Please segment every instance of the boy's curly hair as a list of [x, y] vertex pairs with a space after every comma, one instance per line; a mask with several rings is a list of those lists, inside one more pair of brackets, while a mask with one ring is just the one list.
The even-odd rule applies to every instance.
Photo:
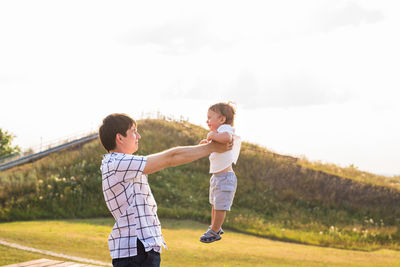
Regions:
[[225, 117], [226, 118], [225, 123], [226, 124], [230, 124], [232, 127], [234, 123], [234, 117], [236, 113], [236, 110], [233, 102], [230, 101], [226, 103], [222, 102], [215, 104], [209, 107], [209, 110], [211, 110]]

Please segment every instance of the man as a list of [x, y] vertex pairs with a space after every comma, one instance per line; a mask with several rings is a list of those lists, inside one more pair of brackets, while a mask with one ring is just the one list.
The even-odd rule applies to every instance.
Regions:
[[104, 147], [109, 153], [104, 155], [101, 167], [103, 192], [107, 206], [116, 221], [108, 240], [113, 267], [132, 266], [160, 266], [160, 260], [161, 246], [166, 247], [161, 231], [161, 226], [157, 214], [157, 206], [148, 183], [147, 175], [169, 167], [176, 166], [191, 162], [208, 155], [213, 152], [223, 152], [232, 149], [232, 144], [220, 144], [216, 142], [192, 146], [175, 147], [165, 151], [147, 156], [137, 156], [131, 155], [138, 150], [140, 135], [137, 131], [137, 124], [133, 119], [124, 114], [111, 114], [105, 118], [99, 129], [100, 139]]

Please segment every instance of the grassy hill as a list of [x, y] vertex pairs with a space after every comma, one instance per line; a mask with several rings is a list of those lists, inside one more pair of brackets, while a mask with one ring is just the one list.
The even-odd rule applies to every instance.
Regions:
[[[331, 165], [324, 165], [274, 153], [262, 147], [244, 142], [235, 171], [238, 177], [238, 188], [232, 210], [228, 215], [224, 227], [244, 232], [280, 240], [317, 245], [368, 250], [380, 248], [400, 249], [400, 193], [398, 176], [391, 179], [359, 171], [354, 168], [341, 168]], [[36, 162], [11, 169], [0, 173], [0, 221], [6, 221], [45, 218], [80, 218], [109, 216], [101, 190], [101, 176], [99, 168], [102, 156], [105, 152], [98, 139], [81, 147], [51, 155]], [[208, 159], [204, 158], [196, 162], [175, 168], [169, 168], [148, 177], [159, 208], [159, 214], [161, 218], [193, 219], [202, 222], [210, 222], [210, 207], [208, 203], [208, 188], [209, 184]], [[204, 128], [184, 122], [170, 122], [162, 120], [144, 120], [139, 122], [139, 131], [142, 137], [138, 154], [150, 154], [178, 145], [191, 145], [196, 144], [205, 137], [207, 132]]]

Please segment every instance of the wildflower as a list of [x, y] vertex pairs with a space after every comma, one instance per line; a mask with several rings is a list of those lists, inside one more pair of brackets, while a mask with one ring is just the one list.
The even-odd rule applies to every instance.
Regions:
[[362, 231], [363, 237], [367, 237], [368, 235], [368, 230], [364, 230]]

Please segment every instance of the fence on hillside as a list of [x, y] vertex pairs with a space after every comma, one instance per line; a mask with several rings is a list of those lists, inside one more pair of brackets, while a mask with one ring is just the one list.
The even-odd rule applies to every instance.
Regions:
[[56, 152], [79, 145], [80, 145], [95, 139], [98, 138], [98, 133], [85, 133], [83, 134], [77, 135], [67, 138], [63, 138], [53, 142], [46, 143], [36, 147], [28, 149], [28, 150], [22, 153], [14, 153], [0, 158], [0, 171], [1, 171], [23, 164], [37, 160], [52, 153]]

